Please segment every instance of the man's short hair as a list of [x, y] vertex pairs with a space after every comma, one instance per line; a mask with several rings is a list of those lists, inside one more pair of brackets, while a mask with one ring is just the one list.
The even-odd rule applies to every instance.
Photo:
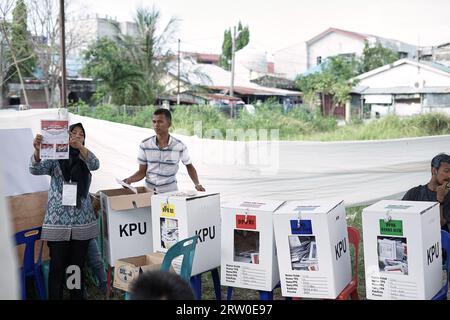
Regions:
[[143, 273], [132, 283], [131, 287], [130, 296], [131, 300], [195, 300], [193, 292], [189, 284], [185, 281], [176, 273], [156, 270], [158, 271], [147, 271]]
[[155, 111], [154, 111], [153, 115], [161, 115], [161, 114], [165, 116], [169, 123], [171, 123], [172, 119], [172, 116], [170, 111], [166, 109], [162, 108], [160, 108]]
[[440, 166], [442, 162], [449, 163], [450, 165], [450, 155], [448, 155], [444, 153], [440, 153], [433, 158], [431, 162], [431, 167], [434, 168], [439, 169]]

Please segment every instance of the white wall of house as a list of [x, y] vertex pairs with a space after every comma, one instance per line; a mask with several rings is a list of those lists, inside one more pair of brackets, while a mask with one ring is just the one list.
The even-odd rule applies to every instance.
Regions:
[[292, 80], [294, 80], [298, 74], [304, 73], [307, 69], [306, 42], [302, 42], [297, 44], [277, 51], [273, 54], [274, 60], [274, 73]]
[[359, 81], [359, 86], [365, 86], [373, 88], [405, 87], [421, 87], [425, 86], [429, 87], [434, 86], [450, 86], [450, 74], [446, 75], [429, 69], [405, 63], [396, 67], [374, 75]]
[[361, 55], [363, 51], [364, 47], [364, 40], [358, 39], [354, 37], [335, 32], [331, 32], [306, 47], [307, 51], [307, 58], [308, 56], [307, 67], [309, 68], [317, 65], [317, 57], [321, 57], [323, 61], [327, 57], [334, 56], [340, 54], [354, 53], [357, 55]]

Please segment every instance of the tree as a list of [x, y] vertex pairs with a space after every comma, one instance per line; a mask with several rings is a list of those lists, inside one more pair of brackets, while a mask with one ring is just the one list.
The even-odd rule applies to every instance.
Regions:
[[164, 94], [166, 90], [161, 81], [168, 73], [170, 67], [170, 63], [175, 56], [171, 50], [170, 45], [175, 42], [175, 33], [178, 27], [178, 18], [171, 17], [165, 26], [161, 29], [161, 14], [159, 10], [154, 7], [150, 9], [146, 8], [138, 8], [134, 20], [137, 25], [138, 33], [136, 37], [129, 36], [122, 34], [117, 26], [118, 35], [116, 38], [118, 45], [124, 49], [125, 56], [131, 64], [135, 65], [142, 73], [143, 77], [143, 86], [137, 89], [141, 98], [141, 104], [153, 104], [159, 95]]
[[298, 87], [303, 91], [305, 99], [310, 107], [311, 109], [315, 104], [315, 100], [320, 93], [323, 102], [325, 95], [329, 94], [333, 96], [333, 100], [335, 103], [330, 113], [333, 114], [337, 104], [344, 104], [349, 98], [352, 87], [358, 82], [355, 80], [350, 80], [358, 74], [359, 64], [357, 60], [354, 57], [336, 56], [327, 59], [323, 64], [322, 71], [305, 76], [299, 76], [296, 80]]
[[366, 40], [361, 61], [360, 69], [360, 73], [364, 73], [374, 69], [397, 61], [400, 57], [399, 53], [383, 47], [378, 43], [375, 47], [370, 47]]
[[[219, 64], [221, 67], [229, 71], [231, 66], [232, 46], [232, 33], [231, 28], [224, 31], [224, 40], [222, 46], [222, 53], [220, 57]], [[241, 22], [239, 21], [237, 31], [238, 29], [238, 35], [236, 39], [236, 51], [245, 47], [249, 43], [250, 35], [248, 26], [243, 27]]]
[[[30, 42], [31, 36], [28, 30], [27, 23], [28, 16], [27, 12], [28, 10], [24, 0], [17, 0], [14, 8], [12, 12], [13, 19], [11, 29], [11, 50], [14, 54], [18, 62], [17, 68], [19, 68], [22, 77], [31, 77], [36, 65], [36, 58]], [[16, 82], [20, 80], [17, 72], [12, 76], [12, 80]]]
[[2, 100], [1, 105], [3, 104], [3, 91], [8, 81], [13, 81], [16, 74], [20, 82], [26, 105], [29, 105], [23, 77], [21, 70], [21, 64], [33, 57], [31, 56], [20, 57], [22, 47], [13, 46], [11, 38], [15, 30], [17, 37], [17, 30], [21, 29], [14, 26], [20, 22], [24, 22], [20, 16], [23, 12], [23, 8], [16, 6], [13, 11], [13, 23], [7, 23], [7, 18], [14, 2], [7, 0], [0, 3], [0, 31], [1, 35], [0, 48], [0, 59], [1, 57], [0, 66], [0, 100]]
[[115, 42], [106, 38], [103, 38], [90, 46], [84, 55], [86, 63], [82, 73], [92, 77], [97, 80], [98, 85], [96, 95], [98, 99], [102, 99], [106, 98], [108, 103], [120, 104], [136, 105], [140, 103], [141, 96], [145, 88], [144, 74], [139, 69], [137, 65], [131, 63], [127, 57], [123, 49]]
[[[31, 38], [31, 43], [37, 58], [37, 65], [39, 72], [39, 77], [44, 88], [47, 104], [49, 108], [59, 107], [60, 103], [59, 87], [61, 79], [61, 51], [60, 42], [61, 36], [59, 18], [59, 0], [28, 0], [30, 7], [30, 28], [32, 33], [37, 36]], [[66, 46], [66, 56], [70, 56], [70, 53], [81, 45], [81, 38], [73, 31], [77, 28], [77, 24], [66, 25], [65, 40]], [[69, 1], [64, 1], [66, 16], [72, 16]]]

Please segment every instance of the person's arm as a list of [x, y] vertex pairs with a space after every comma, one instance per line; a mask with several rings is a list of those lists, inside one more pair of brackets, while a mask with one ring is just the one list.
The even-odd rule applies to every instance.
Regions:
[[143, 179], [146, 175], [147, 169], [147, 165], [144, 165], [140, 164], [139, 167], [138, 171], [137, 171], [131, 176], [123, 180], [125, 183], [130, 184], [134, 182], [137, 182]]
[[86, 164], [89, 170], [92, 171], [99, 169], [100, 165], [98, 158], [93, 154], [94, 153], [83, 146], [79, 149], [80, 151], [80, 155], [82, 159]]
[[195, 168], [192, 164], [188, 164], [187, 166], [186, 164], [187, 171], [191, 179], [195, 185], [196, 190], [199, 191], [205, 191], [204, 187], [199, 183], [199, 181], [196, 169]]
[[440, 204], [440, 220], [441, 226], [443, 226], [447, 224], [447, 220], [445, 219], [444, 212], [444, 204], [445, 198], [449, 190], [449, 188], [447, 188], [447, 183], [443, 183], [445, 184], [440, 185], [436, 188], [437, 198], [437, 200]]
[[51, 161], [47, 160], [41, 161], [40, 156], [40, 146], [43, 138], [41, 134], [37, 134], [33, 142], [34, 152], [30, 159], [29, 168], [29, 172], [33, 175], [51, 175], [54, 165], [54, 161]]
[[98, 169], [100, 165], [99, 161], [96, 156], [83, 145], [77, 138], [73, 137], [74, 138], [70, 138], [69, 143], [71, 147], [79, 150], [81, 159], [86, 163], [87, 167], [90, 171], [93, 171]]
[[441, 226], [443, 226], [447, 224], [448, 223], [446, 219], [445, 220], [444, 211], [444, 204], [442, 203], [440, 203], [440, 220]]

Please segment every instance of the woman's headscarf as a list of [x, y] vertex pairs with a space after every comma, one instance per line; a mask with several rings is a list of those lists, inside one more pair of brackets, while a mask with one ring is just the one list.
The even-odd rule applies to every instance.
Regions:
[[[89, 194], [89, 189], [91, 181], [91, 174], [86, 164], [80, 157], [80, 151], [70, 146], [69, 151], [69, 159], [59, 160], [60, 167], [65, 181], [68, 182], [77, 182], [77, 208], [80, 208], [81, 202], [81, 198], [86, 198]], [[80, 127], [84, 134], [84, 138], [86, 139], [85, 131], [81, 123], [77, 123], [70, 126], [69, 129], [70, 133], [76, 127]]]

